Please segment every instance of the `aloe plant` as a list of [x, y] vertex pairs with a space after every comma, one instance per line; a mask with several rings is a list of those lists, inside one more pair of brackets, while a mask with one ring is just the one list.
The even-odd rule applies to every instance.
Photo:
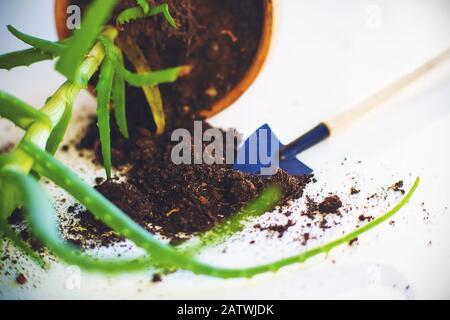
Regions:
[[[104, 25], [110, 18], [111, 13], [118, 1], [114, 0], [96, 1], [87, 10], [82, 28], [76, 31], [72, 37], [63, 41], [54, 42], [38, 38], [24, 33], [9, 25], [8, 30], [20, 40], [33, 47], [29, 49], [0, 55], [0, 69], [8, 70], [21, 66], [28, 66], [37, 62], [58, 58], [56, 69], [67, 77], [68, 81], [76, 85], [78, 89], [86, 88], [93, 73], [100, 66], [100, 81], [97, 86], [98, 114], [98, 122], [103, 158], [107, 177], [111, 178], [111, 151], [109, 110], [110, 98], [115, 102], [115, 117], [119, 130], [127, 139], [129, 135], [126, 121], [125, 84], [142, 88], [153, 113], [157, 129], [156, 134], [163, 134], [165, 127], [165, 119], [161, 95], [157, 86], [161, 84], [175, 81], [178, 77], [189, 73], [189, 67], [183, 66], [152, 72], [141, 52], [139, 58], [135, 58], [138, 46], [132, 43], [126, 47], [126, 52], [131, 56], [131, 60], [137, 69], [137, 73], [127, 70], [124, 65], [122, 49], [114, 42], [120, 29]], [[134, 8], [140, 12], [139, 16], [130, 14], [128, 9], [118, 16], [129, 16], [123, 23], [136, 19], [154, 16], [161, 13], [167, 18], [169, 23], [175, 25], [167, 4], [163, 4], [152, 8], [145, 6], [146, 1], [138, 1], [139, 7]], [[64, 112], [63, 121], [58, 126], [50, 139], [48, 149], [51, 153], [55, 152], [64, 134], [71, 116], [71, 106], [77, 92], [67, 102]], [[99, 63], [86, 58], [95, 47], [94, 56], [99, 59]]]
[[[0, 116], [10, 120], [25, 131], [25, 135], [13, 151], [0, 156], [0, 234], [6, 237], [43, 267], [47, 264], [24, 242], [18, 237], [7, 223], [8, 218], [16, 207], [23, 207], [32, 233], [47, 247], [64, 262], [78, 265], [87, 270], [111, 273], [141, 270], [153, 266], [189, 270], [194, 273], [224, 278], [251, 277], [264, 272], [274, 272], [287, 265], [303, 262], [309, 258], [328, 251], [370, 230], [390, 218], [408, 202], [419, 184], [419, 178], [402, 200], [386, 214], [341, 238], [303, 253], [267, 264], [243, 269], [229, 269], [212, 266], [199, 261], [191, 251], [183, 251], [159, 241], [94, 189], [83, 181], [72, 171], [54, 158], [54, 154], [63, 138], [71, 118], [73, 101], [79, 92], [87, 86], [92, 76], [100, 69], [100, 75], [97, 87], [98, 107], [98, 122], [107, 176], [111, 175], [109, 112], [110, 97], [115, 103], [115, 117], [122, 134], [128, 136], [125, 113], [125, 81], [134, 86], [151, 87], [163, 82], [171, 82], [187, 71], [185, 66], [154, 72], [149, 71], [134, 73], [124, 68], [122, 52], [115, 43], [118, 31], [114, 26], [104, 26], [117, 1], [113, 0], [96, 0], [89, 9], [83, 24], [83, 28], [70, 39], [60, 42], [52, 42], [27, 35], [9, 26], [9, 31], [33, 48], [0, 56], [0, 68], [9, 69], [59, 57], [56, 67], [68, 80], [50, 97], [42, 108], [38, 110], [6, 93], [0, 91]], [[140, 258], [128, 260], [104, 260], [89, 256], [64, 241], [58, 231], [57, 217], [49, 200], [32, 171], [51, 180], [70, 194], [113, 230], [127, 238], [143, 249], [147, 254]], [[279, 186], [271, 186], [233, 218], [215, 230], [201, 237], [200, 246], [212, 244], [241, 230], [244, 222], [273, 208], [282, 196]], [[145, 1], [137, 1], [145, 16], [151, 16], [152, 10]]]

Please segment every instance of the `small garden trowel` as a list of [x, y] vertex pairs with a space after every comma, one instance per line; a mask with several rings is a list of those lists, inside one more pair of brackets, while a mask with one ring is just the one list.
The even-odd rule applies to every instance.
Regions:
[[283, 145], [272, 131], [268, 124], [263, 125], [244, 142], [243, 146], [239, 149], [234, 166], [235, 170], [254, 174], [273, 175], [279, 167], [291, 175], [303, 175], [313, 173], [312, 169], [297, 159], [297, 155], [324, 140], [333, 133], [347, 127], [356, 120], [382, 105], [382, 103], [396, 95], [415, 81], [446, 61], [450, 56], [450, 48], [434, 58], [408, 74], [365, 99], [344, 113], [337, 116], [329, 121], [324, 121], [306, 133], [287, 145]]

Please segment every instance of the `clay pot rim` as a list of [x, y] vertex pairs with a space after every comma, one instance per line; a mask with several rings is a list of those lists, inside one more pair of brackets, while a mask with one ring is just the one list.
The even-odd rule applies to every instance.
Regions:
[[[274, 0], [264, 0], [263, 7], [264, 5], [263, 29], [261, 35], [260, 43], [252, 63], [242, 79], [230, 92], [215, 103], [210, 110], [203, 110], [199, 112], [199, 115], [204, 118], [208, 118], [213, 116], [230, 106], [240, 98], [251, 86], [255, 81], [262, 70], [265, 63], [268, 57], [272, 41], [274, 26]], [[66, 10], [69, 0], [55, 0], [55, 7], [54, 5], [57, 34], [59, 39], [67, 38], [70, 34], [69, 30], [66, 27]]]

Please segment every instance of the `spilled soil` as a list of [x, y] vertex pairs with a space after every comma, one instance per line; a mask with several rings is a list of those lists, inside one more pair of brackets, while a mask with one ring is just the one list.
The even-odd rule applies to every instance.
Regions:
[[[274, 184], [281, 186], [284, 196], [281, 204], [285, 204], [290, 200], [301, 197], [307, 184], [311, 182], [311, 176], [293, 177], [282, 171], [271, 177], [266, 178], [233, 170], [231, 165], [194, 165], [175, 165], [171, 160], [171, 150], [175, 143], [171, 142], [169, 133], [157, 138], [149, 131], [141, 128], [128, 140], [124, 139], [113, 129], [113, 162], [116, 167], [127, 167], [126, 183], [109, 180], [98, 185], [97, 189], [136, 221], [152, 232], [157, 232], [175, 241], [196, 233], [210, 229], [235, 213], [248, 202], [254, 199], [267, 185]], [[101, 240], [102, 244], [107, 244], [110, 233], [108, 228], [104, 227], [89, 214], [79, 213], [80, 222], [87, 231], [83, 239], [93, 237]], [[101, 154], [97, 128], [92, 123], [79, 147], [95, 150], [96, 162], [100, 161]]]

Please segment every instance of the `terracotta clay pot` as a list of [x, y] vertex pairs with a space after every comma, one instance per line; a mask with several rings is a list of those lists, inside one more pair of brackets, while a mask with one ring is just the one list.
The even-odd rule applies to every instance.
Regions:
[[[208, 110], [199, 111], [201, 116], [207, 118], [211, 117], [230, 106], [245, 93], [255, 80], [260, 73], [267, 59], [271, 46], [274, 29], [274, 13], [275, 9], [274, 0], [261, 0], [264, 4], [264, 14], [263, 27], [259, 47], [255, 56], [253, 62], [239, 83], [226, 95], [219, 100]], [[55, 0], [55, 15], [58, 38], [63, 39], [69, 36], [71, 32], [66, 28], [67, 10], [70, 0]]]

